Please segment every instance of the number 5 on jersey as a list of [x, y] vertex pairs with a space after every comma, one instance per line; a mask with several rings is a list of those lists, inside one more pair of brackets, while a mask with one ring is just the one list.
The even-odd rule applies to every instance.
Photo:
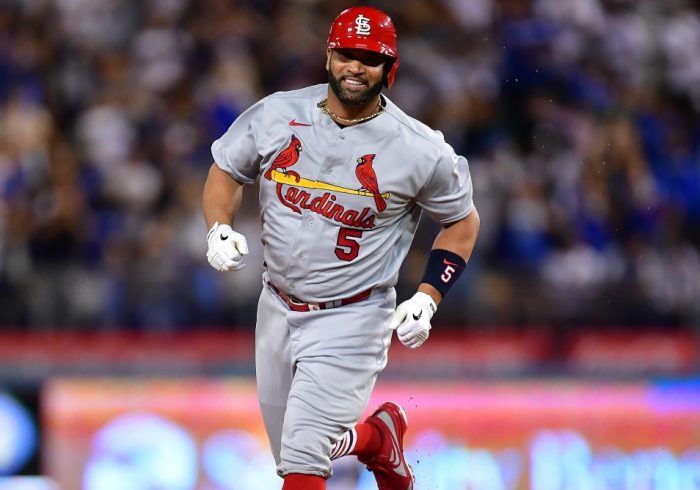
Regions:
[[335, 249], [335, 254], [340, 260], [347, 261], [351, 261], [358, 257], [360, 245], [357, 240], [362, 237], [363, 231], [349, 228], [340, 228], [338, 232], [337, 245]]

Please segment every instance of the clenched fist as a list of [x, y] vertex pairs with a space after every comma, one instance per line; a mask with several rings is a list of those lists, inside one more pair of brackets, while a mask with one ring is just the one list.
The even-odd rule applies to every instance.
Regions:
[[228, 225], [216, 222], [209, 231], [207, 235], [208, 249], [207, 254], [207, 258], [212, 267], [220, 271], [236, 271], [241, 269], [246, 265], [242, 262], [243, 256], [248, 255], [248, 248], [246, 238], [241, 234], [236, 232]]
[[421, 292], [416, 292], [414, 296], [402, 303], [397, 307], [391, 322], [389, 328], [396, 331], [399, 339], [404, 346], [411, 348], [419, 348], [428, 338], [431, 327], [430, 321], [437, 308], [435, 302], [428, 294]]

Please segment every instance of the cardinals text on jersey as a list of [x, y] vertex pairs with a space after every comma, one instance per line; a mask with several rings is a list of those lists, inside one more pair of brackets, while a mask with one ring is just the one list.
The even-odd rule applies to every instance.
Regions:
[[[292, 135], [289, 144], [279, 152], [264, 175], [266, 179], [276, 182], [276, 194], [282, 204], [296, 213], [301, 214], [302, 208], [349, 227], [364, 229], [371, 229], [375, 227], [375, 214], [369, 206], [359, 210], [352, 209], [335, 202], [337, 193], [342, 193], [372, 198], [378, 214], [387, 208], [386, 200], [390, 193], [381, 193], [373, 165], [376, 154], [366, 154], [358, 158], [355, 174], [361, 185], [360, 189], [352, 189], [325, 182], [308, 179], [290, 169], [299, 159], [303, 144], [296, 135]], [[312, 193], [304, 189], [318, 189], [327, 191], [320, 196], [312, 197]]]

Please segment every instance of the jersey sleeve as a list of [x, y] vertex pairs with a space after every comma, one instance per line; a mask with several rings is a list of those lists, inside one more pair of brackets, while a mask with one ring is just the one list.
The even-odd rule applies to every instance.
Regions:
[[261, 157], [257, 143], [260, 139], [260, 132], [263, 125], [261, 121], [264, 108], [264, 101], [259, 101], [248, 109], [237, 118], [223, 135], [212, 144], [211, 150], [214, 161], [219, 167], [240, 182], [250, 184], [254, 183], [260, 171]]
[[416, 198], [418, 203], [429, 215], [432, 219], [443, 224], [454, 222], [470, 214], [473, 209], [473, 188], [467, 159], [457, 154], [449, 144], [445, 143], [439, 159], [429, 179]]

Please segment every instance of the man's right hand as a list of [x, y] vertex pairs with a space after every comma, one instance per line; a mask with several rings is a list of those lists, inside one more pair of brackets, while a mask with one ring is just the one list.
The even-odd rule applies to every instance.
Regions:
[[219, 271], [236, 271], [241, 269], [246, 266], [242, 261], [243, 257], [249, 253], [246, 238], [241, 234], [236, 232], [228, 225], [216, 222], [209, 231], [207, 235], [208, 249], [207, 254], [207, 258], [211, 266]]

